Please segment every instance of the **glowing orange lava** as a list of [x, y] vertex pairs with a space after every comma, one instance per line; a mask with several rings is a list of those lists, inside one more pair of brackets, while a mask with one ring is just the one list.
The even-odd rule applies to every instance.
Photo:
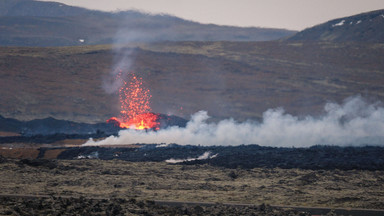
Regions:
[[106, 121], [109, 123], [113, 123], [118, 126], [122, 128], [129, 128], [141, 130], [146, 129], [159, 129], [158, 115], [151, 113], [150, 102], [151, 95], [149, 89], [144, 88], [142, 78], [138, 77], [134, 73], [129, 74], [125, 81], [123, 77], [121, 72], [117, 75], [117, 79], [122, 80], [122, 85], [119, 90], [120, 114], [119, 118], [113, 117]]

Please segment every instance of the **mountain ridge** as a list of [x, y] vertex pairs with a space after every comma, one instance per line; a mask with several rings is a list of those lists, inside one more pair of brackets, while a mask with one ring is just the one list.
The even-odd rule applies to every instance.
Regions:
[[169, 15], [147, 14], [137, 11], [105, 12], [69, 6], [61, 3], [53, 2], [41, 2], [30, 0], [20, 0], [16, 1], [6, 0], [0, 4], [0, 26], [4, 30], [0, 32], [0, 45], [7, 46], [66, 46], [108, 44], [123, 40], [124, 43], [143, 41], [149, 42], [157, 41], [261, 41], [281, 39], [297, 32], [283, 29], [248, 27], [221, 26], [210, 24], [202, 24]]
[[363, 42], [384, 43], [384, 9], [359, 14], [351, 16], [334, 19], [318, 25], [311, 27], [299, 32], [285, 40], [289, 41], [321, 41], [344, 42], [350, 41], [359, 42]]
[[83, 8], [70, 6], [61, 3], [55, 2], [43, 2], [32, 0], [3, 0], [0, 4], [0, 16], [30, 16], [49, 17], [53, 17], [70, 16], [79, 15], [84, 13], [91, 12], [88, 10]]

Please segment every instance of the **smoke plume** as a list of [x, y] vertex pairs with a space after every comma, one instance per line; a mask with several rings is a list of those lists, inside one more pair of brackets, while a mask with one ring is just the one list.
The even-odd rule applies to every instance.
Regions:
[[114, 55], [114, 60], [115, 62], [110, 74], [104, 77], [102, 84], [103, 89], [109, 94], [112, 94], [118, 91], [118, 89], [123, 85], [122, 80], [117, 78], [119, 73], [121, 77], [126, 77], [129, 72], [130, 74], [130, 69], [132, 65], [133, 59], [134, 58], [132, 49], [131, 49], [115, 46], [114, 49], [115, 57]]
[[380, 103], [368, 104], [359, 96], [346, 99], [343, 104], [327, 103], [324, 108], [325, 114], [317, 117], [311, 116], [298, 117], [285, 113], [282, 108], [270, 109], [263, 113], [263, 120], [260, 122], [237, 122], [232, 119], [223, 120], [217, 123], [207, 123], [208, 115], [207, 111], [200, 111], [192, 115], [190, 120], [185, 128], [175, 127], [171, 127], [163, 130], [153, 131], [121, 130], [118, 136], [112, 136], [97, 142], [91, 139], [83, 145], [96, 145], [146, 143], [173, 143], [185, 145], [225, 145], [258, 144], [264, 146], [287, 147], [307, 147], [315, 145], [335, 145], [346, 146], [373, 145], [384, 146], [384, 109]]
[[104, 77], [102, 85], [103, 89], [109, 94], [116, 93], [122, 85], [121, 79], [117, 79], [118, 74], [119, 75], [124, 78], [127, 74], [131, 73], [131, 68], [133, 64], [135, 57], [135, 49], [129, 46], [129, 45], [133, 43], [142, 41], [149, 42], [153, 40], [153, 35], [150, 35], [135, 25], [132, 26], [130, 25], [135, 23], [131, 18], [136, 16], [134, 16], [135, 12], [132, 12], [132, 14], [128, 13], [129, 14], [124, 15], [124, 13], [120, 14], [121, 21], [120, 21], [118, 30], [114, 36], [112, 49], [113, 48], [114, 57], [113, 68], [111, 69], [111, 73]]

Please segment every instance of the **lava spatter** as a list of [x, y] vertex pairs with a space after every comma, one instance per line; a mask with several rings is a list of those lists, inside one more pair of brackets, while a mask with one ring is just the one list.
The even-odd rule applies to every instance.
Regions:
[[140, 130], [147, 129], [159, 129], [158, 115], [151, 113], [150, 100], [152, 96], [151, 95], [149, 90], [143, 86], [143, 81], [141, 77], [139, 77], [133, 73], [128, 74], [127, 77], [122, 77], [122, 72], [120, 71], [116, 77], [123, 83], [119, 89], [119, 93], [120, 113], [119, 117], [113, 117], [106, 121], [109, 123], [113, 123], [122, 128], [128, 128]]

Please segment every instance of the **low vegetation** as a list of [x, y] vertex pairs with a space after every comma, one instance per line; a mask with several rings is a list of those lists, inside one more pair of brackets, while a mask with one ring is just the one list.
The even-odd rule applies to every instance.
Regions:
[[[232, 169], [207, 165], [173, 165], [162, 162], [129, 162], [118, 160], [104, 160], [88, 159], [65, 161], [67, 160], [20, 160], [2, 159], [0, 165], [0, 190], [2, 194], [31, 195], [46, 195], [55, 197], [84, 197], [88, 199], [123, 199], [127, 202], [132, 199], [143, 200], [160, 200], [231, 203], [244, 203], [258, 205], [262, 204], [304, 206], [320, 206], [332, 208], [340, 207], [349, 208], [357, 208], [384, 209], [382, 198], [384, 189], [383, 171], [353, 170], [346, 171], [338, 170], [312, 170], [272, 168]], [[89, 201], [92, 205], [100, 201]]]

